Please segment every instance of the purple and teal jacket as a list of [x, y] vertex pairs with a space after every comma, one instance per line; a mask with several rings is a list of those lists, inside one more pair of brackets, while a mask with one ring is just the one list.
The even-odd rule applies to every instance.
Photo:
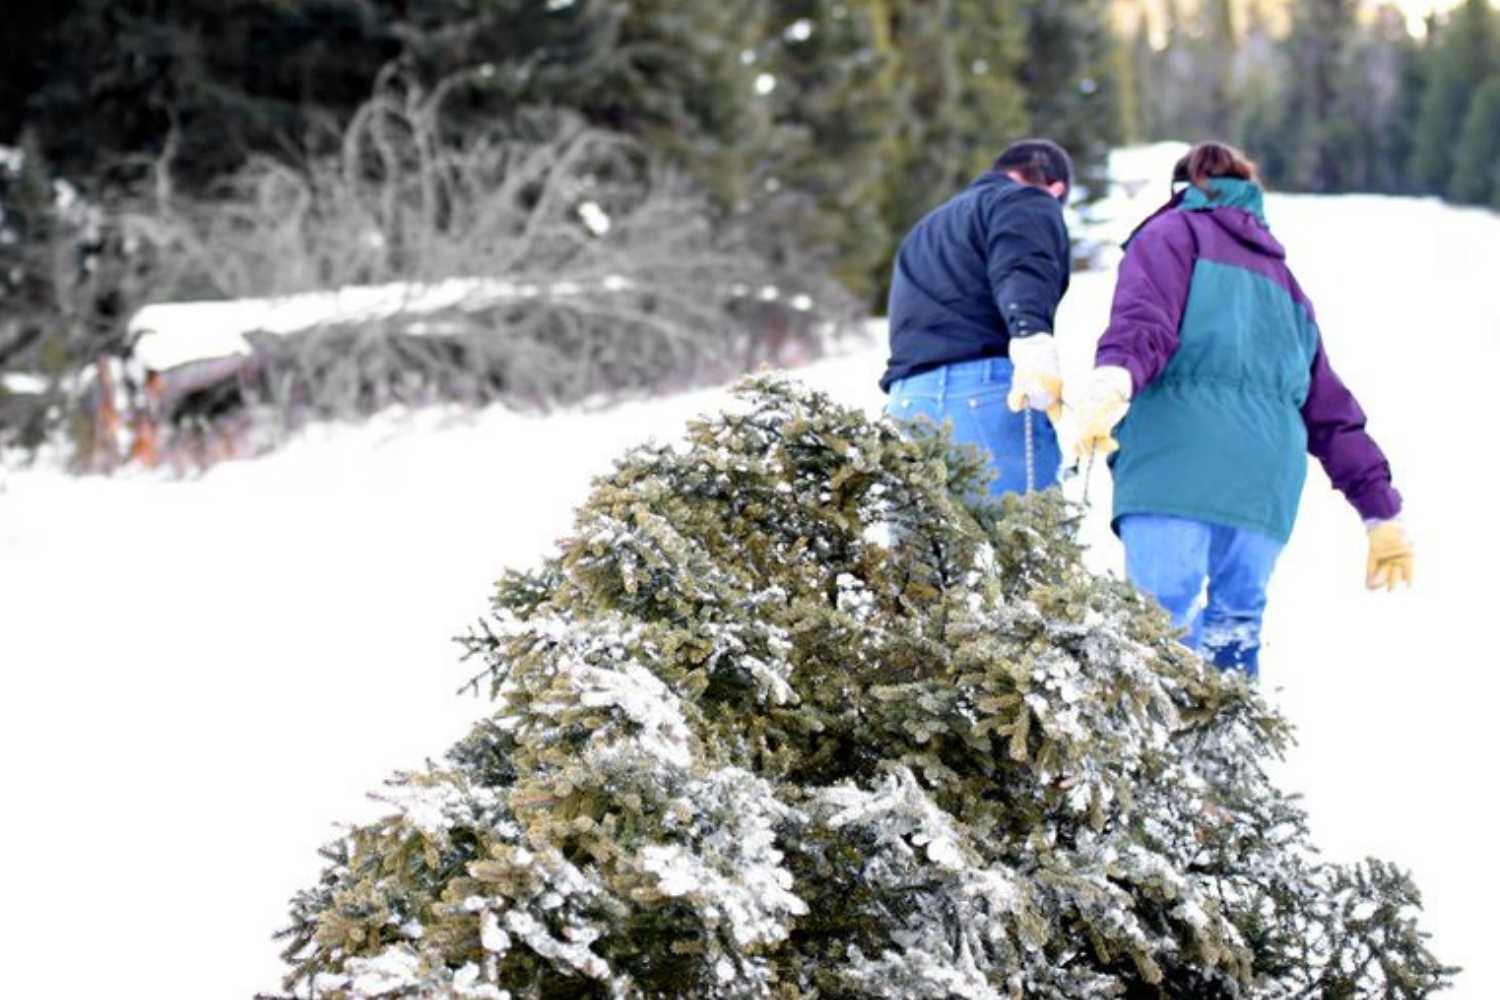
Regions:
[[1120, 270], [1109, 326], [1099, 343], [1095, 364], [1119, 366], [1131, 372], [1135, 396], [1116, 434], [1121, 448], [1114, 458], [1114, 520], [1135, 513], [1167, 514], [1258, 531], [1284, 542], [1290, 537], [1305, 479], [1308, 452], [1319, 458], [1333, 483], [1365, 519], [1394, 517], [1402, 507], [1385, 457], [1365, 429], [1365, 413], [1329, 365], [1311, 305], [1286, 265], [1285, 250], [1265, 226], [1262, 189], [1251, 181], [1215, 179], [1208, 194], [1195, 187], [1148, 219], [1130, 240]]

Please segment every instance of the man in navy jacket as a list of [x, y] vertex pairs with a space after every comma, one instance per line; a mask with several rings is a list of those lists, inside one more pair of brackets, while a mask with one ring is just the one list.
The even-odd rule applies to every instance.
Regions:
[[998, 478], [990, 486], [994, 495], [1048, 487], [1056, 482], [1062, 459], [1055, 433], [1048, 419], [1026, 419], [1021, 410], [1049, 411], [1061, 401], [1060, 371], [1052, 333], [1055, 310], [1070, 281], [1070, 244], [1062, 210], [1073, 183], [1069, 154], [1050, 140], [1034, 139], [1013, 144], [970, 186], [927, 214], [903, 240], [896, 257], [889, 303], [890, 359], [880, 385], [890, 394], [886, 412], [899, 419], [952, 420], [954, 441], [978, 445], [989, 453]]

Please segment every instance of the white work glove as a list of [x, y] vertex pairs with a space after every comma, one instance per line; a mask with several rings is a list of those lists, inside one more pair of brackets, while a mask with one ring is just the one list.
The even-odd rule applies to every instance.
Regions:
[[1019, 412], [1026, 408], [1041, 411], [1056, 411], [1060, 405], [1062, 390], [1060, 365], [1054, 339], [1050, 333], [1041, 333], [1023, 337], [1013, 337], [1009, 343], [1009, 354], [1014, 368], [1011, 391], [1006, 399], [1012, 412]]

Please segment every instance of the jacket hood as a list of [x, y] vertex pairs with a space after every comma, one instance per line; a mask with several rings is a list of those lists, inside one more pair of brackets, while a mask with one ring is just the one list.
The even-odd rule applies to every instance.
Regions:
[[1140, 232], [1160, 217], [1178, 209], [1183, 201], [1183, 194], [1179, 192], [1174, 194], [1170, 200], [1154, 211], [1138, 224], [1122, 244], [1122, 248], [1127, 248]]
[[1181, 197], [1180, 210], [1205, 213], [1214, 223], [1241, 243], [1260, 253], [1280, 259], [1285, 259], [1285, 249], [1270, 232], [1264, 216], [1264, 192], [1256, 182], [1232, 178], [1215, 178], [1209, 182], [1210, 191], [1206, 192], [1196, 187], [1189, 187]]

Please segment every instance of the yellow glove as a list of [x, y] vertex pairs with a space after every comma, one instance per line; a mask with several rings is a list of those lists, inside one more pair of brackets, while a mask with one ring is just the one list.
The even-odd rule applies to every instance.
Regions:
[[1014, 368], [1011, 390], [1006, 400], [1012, 412], [1019, 412], [1028, 407], [1035, 410], [1047, 411], [1055, 423], [1060, 415], [1062, 388], [1059, 360], [1053, 336], [1049, 334], [1035, 334], [1025, 337], [1011, 338], [1008, 351]]
[[1369, 526], [1369, 551], [1367, 563], [1366, 587], [1373, 590], [1383, 587], [1389, 591], [1394, 591], [1398, 583], [1406, 583], [1409, 587], [1413, 580], [1414, 550], [1410, 539], [1399, 521], [1393, 519], [1373, 522]]
[[1074, 445], [1075, 459], [1081, 463], [1089, 461], [1096, 457], [1106, 457], [1119, 447], [1111, 432], [1127, 413], [1133, 385], [1130, 373], [1126, 369], [1115, 366], [1102, 366], [1095, 369], [1077, 409], [1078, 435]]

